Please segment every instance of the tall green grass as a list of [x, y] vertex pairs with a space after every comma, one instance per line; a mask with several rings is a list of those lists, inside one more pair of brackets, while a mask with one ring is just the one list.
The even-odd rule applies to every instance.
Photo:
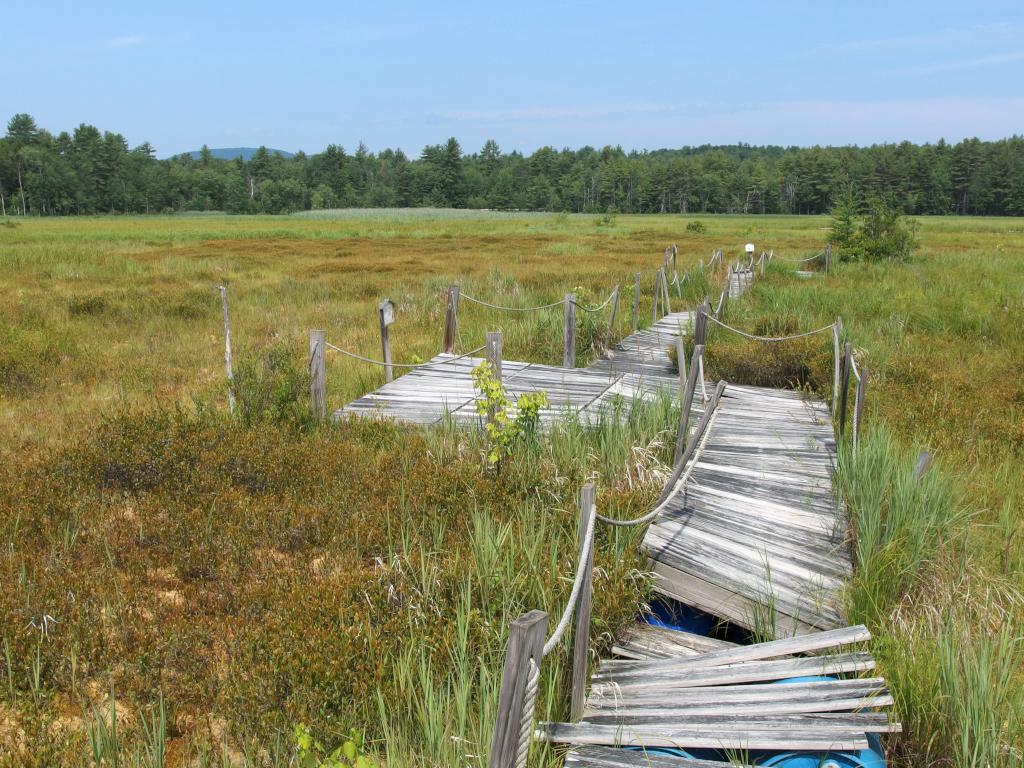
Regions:
[[1019, 593], [966, 548], [973, 518], [964, 503], [962, 489], [939, 465], [919, 479], [914, 477], [915, 453], [904, 448], [883, 426], [874, 426], [862, 437], [855, 457], [848, 444], [840, 448], [837, 480], [850, 517], [857, 568], [850, 595], [851, 619], [868, 624], [875, 636], [872, 647], [894, 695], [905, 732], [896, 749], [900, 765], [951, 765], [961, 768], [1009, 768], [1020, 764], [1024, 734], [1019, 717], [1024, 703], [1020, 681], [1024, 651], [1021, 645], [1021, 603]]

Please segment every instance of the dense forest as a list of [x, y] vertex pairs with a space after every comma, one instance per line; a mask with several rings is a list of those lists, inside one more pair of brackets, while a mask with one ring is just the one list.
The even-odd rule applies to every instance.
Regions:
[[56, 135], [38, 127], [31, 115], [17, 114], [9, 121], [6, 135], [0, 141], [0, 205], [3, 215], [44, 215], [218, 211], [234, 213], [283, 213], [309, 209], [425, 206], [587, 212], [658, 213], [821, 213], [829, 210], [837, 191], [853, 189], [862, 199], [885, 195], [907, 214], [1024, 215], [1024, 135], [987, 143], [973, 138], [953, 145], [900, 143], [858, 147], [703, 146], [627, 153], [618, 147], [567, 149], [541, 148], [529, 155], [502, 151], [496, 142], [488, 140], [479, 152], [465, 155], [456, 139], [424, 148], [419, 158], [409, 158], [399, 149], [371, 153], [361, 142], [353, 153], [333, 144], [319, 154], [284, 157], [262, 148], [248, 160], [217, 160], [205, 146], [196, 159], [186, 154], [160, 161], [148, 142], [131, 149], [123, 136], [84, 124]]

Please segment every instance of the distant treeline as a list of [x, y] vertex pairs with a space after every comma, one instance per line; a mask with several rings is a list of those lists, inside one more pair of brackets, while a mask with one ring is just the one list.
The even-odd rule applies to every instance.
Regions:
[[887, 195], [907, 214], [1024, 215], [1024, 135], [987, 143], [973, 138], [953, 145], [900, 143], [858, 147], [703, 146], [628, 153], [617, 147], [566, 149], [541, 148], [529, 155], [503, 151], [491, 140], [478, 153], [464, 154], [456, 139], [424, 148], [419, 158], [410, 159], [399, 149], [370, 153], [361, 143], [353, 153], [333, 144], [318, 154], [285, 158], [262, 148], [249, 160], [216, 160], [205, 146], [197, 159], [186, 155], [159, 161], [148, 143], [130, 149], [123, 136], [86, 125], [55, 135], [37, 127], [30, 115], [20, 114], [10, 119], [6, 136], [0, 140], [0, 204], [6, 214], [44, 215], [208, 211], [239, 213], [283, 213], [309, 209], [425, 206], [587, 212], [658, 213], [824, 213], [840, 190], [852, 187], [862, 199]]

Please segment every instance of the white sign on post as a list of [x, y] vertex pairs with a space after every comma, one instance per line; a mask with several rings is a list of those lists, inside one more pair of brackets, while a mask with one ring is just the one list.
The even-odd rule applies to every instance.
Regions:
[[394, 303], [389, 299], [385, 299], [379, 304], [379, 308], [381, 315], [381, 320], [384, 327], [388, 326], [394, 322]]

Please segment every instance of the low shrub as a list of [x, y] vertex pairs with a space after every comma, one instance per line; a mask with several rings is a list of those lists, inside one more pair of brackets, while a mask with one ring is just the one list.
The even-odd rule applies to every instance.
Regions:
[[282, 345], [277, 345], [265, 350], [255, 363], [244, 355], [234, 374], [234, 384], [238, 417], [246, 427], [264, 421], [288, 425], [301, 429], [309, 429], [314, 422], [309, 406], [309, 375], [303, 360], [290, 349]]
[[702, 234], [706, 233], [707, 227], [701, 220], [692, 220], [686, 224], [686, 231], [689, 233]]
[[718, 334], [705, 348], [705, 368], [707, 377], [716, 380], [721, 379], [737, 384], [794, 389], [808, 389], [820, 392], [829, 391], [832, 385], [833, 365], [833, 352], [831, 346], [826, 347], [820, 337], [814, 336], [780, 342], [763, 342], [740, 339], [727, 339]]

